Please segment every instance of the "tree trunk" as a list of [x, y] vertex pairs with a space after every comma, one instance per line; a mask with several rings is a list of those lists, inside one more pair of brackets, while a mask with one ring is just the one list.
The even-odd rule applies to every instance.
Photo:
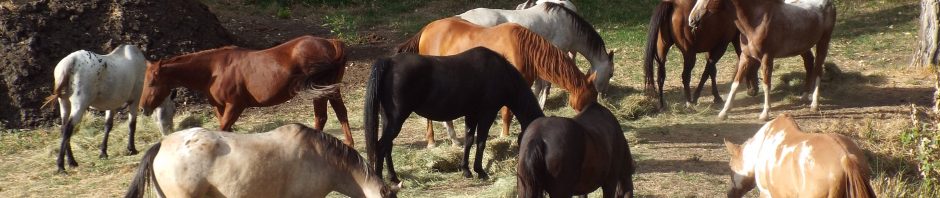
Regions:
[[940, 112], [940, 85], [940, 68], [936, 68], [940, 62], [940, 54], [937, 47], [940, 46], [940, 31], [938, 31], [938, 26], [940, 26], [940, 0], [921, 0], [920, 30], [919, 35], [919, 45], [912, 60], [911, 66], [916, 67], [931, 67], [935, 75], [935, 84], [934, 107], [934, 112]]

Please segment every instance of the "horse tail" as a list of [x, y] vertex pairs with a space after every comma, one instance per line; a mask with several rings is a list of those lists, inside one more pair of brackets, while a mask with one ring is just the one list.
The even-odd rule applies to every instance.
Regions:
[[403, 43], [399, 45], [395, 48], [396, 53], [402, 53], [407, 52], [418, 53], [419, 49], [420, 39], [424, 29], [422, 29], [406, 41]]
[[521, 152], [519, 156], [519, 162], [517, 166], [517, 183], [519, 190], [519, 197], [540, 197], [541, 189], [545, 188], [543, 179], [538, 176], [547, 175], [547, 170], [545, 158], [544, 158], [546, 146], [544, 142], [538, 139], [532, 139], [532, 141], [525, 144], [519, 144], [525, 146], [519, 150], [527, 152]]
[[861, 165], [857, 158], [853, 155], [849, 155], [842, 158], [842, 163], [846, 176], [844, 188], [845, 197], [866, 198], [871, 198], [876, 197], [876, 195], [868, 180], [868, 167]]
[[663, 59], [667, 57], [658, 57], [656, 52], [657, 48], [657, 39], [661, 32], [669, 32], [670, 28], [668, 24], [662, 25], [671, 21], [671, 15], [674, 4], [667, 2], [660, 2], [658, 6], [655, 9], [650, 21], [644, 61], [645, 88], [648, 93], [653, 93], [655, 89], [655, 84], [653, 68], [653, 59]]
[[50, 96], [46, 97], [45, 101], [40, 109], [44, 108], [48, 105], [54, 103], [59, 96], [65, 85], [69, 84], [72, 72], [76, 57], [78, 57], [78, 52], [85, 52], [82, 50], [71, 54], [62, 59], [57, 65], [54, 70], [54, 80], [53, 91]]
[[166, 197], [162, 191], [155, 177], [153, 170], [153, 162], [161, 147], [161, 143], [159, 142], [149, 149], [148, 149], [144, 156], [143, 156], [139, 165], [137, 173], [133, 179], [127, 193], [126, 192], [125, 198], [142, 198], [144, 195], [144, 191], [147, 186], [147, 182], [152, 182], [155, 189], [159, 197]]
[[367, 89], [365, 94], [364, 117], [364, 124], [366, 147], [367, 154], [372, 164], [382, 163], [378, 155], [377, 157], [376, 149], [378, 138], [378, 116], [381, 105], [378, 97], [379, 91], [386, 67], [392, 64], [392, 60], [388, 58], [379, 58], [373, 65], [371, 75], [367, 84]]

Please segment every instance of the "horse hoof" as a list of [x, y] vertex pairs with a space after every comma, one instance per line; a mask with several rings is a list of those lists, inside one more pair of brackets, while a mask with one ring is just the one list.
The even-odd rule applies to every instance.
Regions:
[[64, 175], [68, 175], [68, 171], [67, 173], [64, 168], [60, 167], [56, 172], [56, 174]]
[[768, 121], [768, 117], [770, 117], [766, 114], [761, 114], [758, 119], [760, 121]]
[[108, 159], [108, 155], [106, 153], [102, 153], [99, 155], [99, 159]]
[[718, 115], [717, 119], [720, 120], [727, 120], [728, 117], [726, 113], [722, 112]]
[[757, 96], [758, 94], [758, 90], [756, 89], [748, 89], [747, 94], [748, 95], [754, 97], [752, 96]]
[[426, 148], [429, 149], [437, 147], [436, 143], [432, 142], [431, 142], [427, 144]]
[[135, 155], [139, 153], [136, 149], [128, 149], [128, 151], [127, 155]]
[[818, 112], [819, 110], [818, 106], [811, 106], [810, 109], [810, 111], [814, 112]]
[[478, 178], [482, 180], [486, 180], [489, 179], [488, 174], [484, 172], [479, 172], [478, 174]]
[[79, 166], [77, 162], [73, 161], [71, 161], [68, 163], [69, 167], [74, 168], [78, 167]]
[[464, 173], [464, 177], [467, 178], [472, 178], [472, 174], [469, 170], [465, 170]]
[[402, 182], [397, 178], [397, 177], [393, 177], [389, 180], [393, 183], [397, 183], [395, 184], [400, 183]]
[[722, 100], [723, 99], [717, 98], [713, 100], [713, 103], [716, 104], [722, 104], [725, 102]]

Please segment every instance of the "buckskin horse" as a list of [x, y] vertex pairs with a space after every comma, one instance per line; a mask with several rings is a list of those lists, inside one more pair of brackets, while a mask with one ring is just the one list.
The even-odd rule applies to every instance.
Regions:
[[788, 114], [783, 114], [767, 123], [751, 138], [741, 145], [724, 140], [727, 149], [731, 157], [729, 164], [732, 171], [732, 186], [728, 193], [728, 197], [741, 197], [756, 186], [758, 187], [761, 197], [872, 197], [876, 196], [869, 182], [870, 171], [865, 154], [850, 138], [836, 134], [822, 134], [804, 133], [793, 119]]
[[303, 88], [314, 89], [316, 127], [321, 130], [325, 121], [325, 100], [332, 102], [334, 110], [343, 127], [347, 144], [352, 145], [353, 141], [347, 124], [346, 111], [336, 84], [341, 81], [347, 59], [344, 44], [338, 40], [317, 38], [312, 36], [302, 36], [265, 50], [254, 50], [231, 46], [192, 53], [149, 63], [147, 70], [141, 105], [145, 114], [149, 115], [157, 104], [161, 103], [171, 89], [182, 86], [206, 94], [210, 105], [214, 105], [220, 124], [220, 130], [231, 131], [234, 123], [246, 107], [261, 107], [277, 105], [292, 99]]
[[100, 55], [89, 51], [81, 50], [71, 53], [57, 63], [53, 73], [54, 77], [53, 92], [46, 100], [43, 107], [58, 100], [62, 122], [61, 131], [62, 135], [56, 163], [59, 173], [65, 173], [64, 162], [66, 158], [70, 166], [74, 167], [79, 165], [74, 158], [70, 142], [75, 126], [81, 123], [82, 118], [89, 107], [99, 110], [105, 110], [105, 131], [103, 140], [100, 146], [100, 158], [108, 158], [107, 149], [109, 135], [112, 129], [115, 112], [123, 108], [127, 108], [129, 120], [128, 125], [128, 139], [127, 150], [130, 155], [138, 153], [134, 144], [137, 116], [137, 106], [140, 98], [146, 64], [146, 60], [140, 49], [133, 45], [120, 45], [107, 55]]
[[[475, 47], [486, 47], [504, 56], [521, 74], [527, 84], [531, 86], [536, 79], [540, 78], [562, 87], [569, 91], [568, 104], [578, 112], [591, 102], [596, 100], [597, 92], [591, 83], [597, 81], [594, 71], [586, 77], [565, 53], [537, 34], [520, 25], [512, 23], [506, 23], [491, 27], [485, 27], [473, 24], [460, 18], [451, 17], [432, 22], [427, 25], [418, 33], [397, 48], [399, 52], [416, 52], [422, 55], [443, 56], [457, 54]], [[512, 116], [505, 107], [502, 111], [503, 130], [501, 134], [502, 138], [508, 136]], [[433, 130], [428, 128], [428, 140], [433, 142]]]
[[143, 198], [149, 182], [160, 197], [324, 197], [333, 190], [351, 197], [395, 197], [397, 188], [388, 186], [373, 172], [356, 150], [342, 143], [337, 139], [319, 130], [309, 128], [300, 124], [289, 124], [264, 133], [240, 134], [218, 131], [211, 131], [201, 128], [192, 128], [174, 133], [150, 148], [143, 157], [125, 197], [130, 198]]
[[608, 109], [595, 102], [573, 118], [555, 117], [546, 117], [538, 118], [530, 124], [521, 138], [517, 169], [517, 186], [520, 197], [543, 197], [543, 192], [547, 192], [552, 197], [570, 197], [574, 195], [586, 195], [599, 187], [603, 189], [603, 197], [633, 197], [633, 187], [632, 176], [635, 170], [634, 163], [628, 144], [618, 121]]
[[[702, 22], [708, 13], [715, 14], [723, 12], [719, 5], [729, 3], [733, 5], [735, 17], [731, 18], [738, 28], [742, 35], [741, 44], [742, 52], [739, 58], [738, 70], [733, 83], [725, 105], [718, 115], [719, 119], [726, 119], [739, 83], [744, 78], [745, 72], [744, 68], [753, 63], [759, 63], [762, 70], [763, 78], [764, 102], [763, 110], [759, 117], [760, 121], [769, 118], [771, 84], [774, 58], [780, 58], [800, 55], [803, 59], [806, 72], [805, 87], [803, 97], [807, 98], [809, 92], [812, 92], [812, 101], [809, 110], [818, 111], [819, 87], [823, 66], [827, 55], [830, 41], [836, 18], [836, 11], [834, 3], [829, 0], [808, 0], [792, 1], [770, 0], [699, 0], [691, 11], [688, 23], [694, 29], [707, 25]], [[815, 60], [811, 49], [815, 46], [816, 50]]]
[[[677, 46], [683, 57], [682, 83], [684, 96], [687, 106], [696, 104], [703, 88], [708, 79], [711, 79], [711, 88], [714, 103], [719, 104], [723, 102], [718, 90], [716, 79], [717, 71], [716, 64], [724, 54], [729, 43], [733, 46], [736, 54], [740, 54], [738, 32], [732, 20], [734, 12], [718, 12], [702, 19], [702, 28], [692, 29], [686, 22], [695, 0], [665, 0], [660, 2], [654, 11], [651, 19], [644, 59], [644, 69], [646, 90], [649, 95], [658, 95], [661, 110], [667, 106], [664, 97], [664, 85], [666, 77], [665, 68], [668, 52], [672, 45]], [[707, 52], [706, 65], [693, 96], [690, 89], [691, 73], [695, 65], [697, 53]], [[748, 67], [748, 81], [749, 95], [757, 95], [756, 82], [756, 68]], [[658, 79], [654, 80], [653, 61], [658, 65]], [[722, 4], [718, 9], [728, 10], [733, 9], [730, 4]]]
[[[400, 53], [389, 58], [380, 58], [373, 64], [365, 95], [364, 114], [364, 124], [366, 147], [369, 158], [377, 173], [381, 173], [383, 169], [382, 162], [387, 162], [391, 181], [398, 182], [391, 155], [393, 141], [398, 135], [404, 122], [413, 112], [430, 120], [451, 120], [464, 116], [466, 129], [462, 167], [465, 177], [472, 177], [468, 161], [472, 144], [477, 144], [474, 162], [474, 170], [480, 178], [487, 178], [488, 174], [483, 170], [482, 158], [489, 130], [499, 109], [505, 106], [518, 115], [518, 119], [523, 129], [534, 119], [544, 116], [532, 92], [520, 73], [501, 55], [485, 47], [476, 47], [461, 53], [450, 56], [425, 56], [412, 53]], [[378, 116], [381, 110], [384, 120], [381, 140], [378, 137]]]

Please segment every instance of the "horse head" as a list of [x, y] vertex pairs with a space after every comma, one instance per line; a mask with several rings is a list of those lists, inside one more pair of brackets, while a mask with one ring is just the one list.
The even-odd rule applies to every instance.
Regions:
[[732, 185], [727, 194], [728, 197], [743, 197], [743, 195], [755, 187], [755, 179], [752, 168], [751, 170], [745, 166], [742, 150], [742, 146], [731, 142], [724, 138], [724, 142], [731, 157], [729, 161], [729, 166], [732, 171], [731, 180], [732, 178]]
[[688, 24], [692, 29], [693, 33], [699, 26], [704, 17], [709, 14], [713, 14], [718, 11], [722, 4], [721, 0], [698, 0], [693, 7], [689, 15], [689, 20]]
[[596, 102], [598, 93], [596, 91], [594, 83], [597, 77], [597, 72], [591, 72], [587, 77], [585, 81], [585, 89], [576, 89], [572, 94], [569, 98], [569, 106], [573, 107], [579, 113], [592, 104]]
[[607, 61], [603, 62], [600, 67], [594, 67], [594, 71], [595, 72], [591, 73], [596, 75], [594, 79], [590, 80], [595, 88], [595, 90], [603, 95], [609, 87], [610, 81], [613, 76], [613, 66], [614, 55], [615, 51], [609, 51], [607, 55], [608, 57]]
[[151, 115], [154, 109], [161, 105], [166, 98], [170, 95], [172, 87], [174, 87], [166, 78], [160, 75], [166, 73], [165, 68], [163, 65], [162, 61], [156, 61], [152, 62], [148, 61], [145, 76], [144, 84], [141, 97], [140, 106], [143, 110], [143, 114], [147, 116]]

